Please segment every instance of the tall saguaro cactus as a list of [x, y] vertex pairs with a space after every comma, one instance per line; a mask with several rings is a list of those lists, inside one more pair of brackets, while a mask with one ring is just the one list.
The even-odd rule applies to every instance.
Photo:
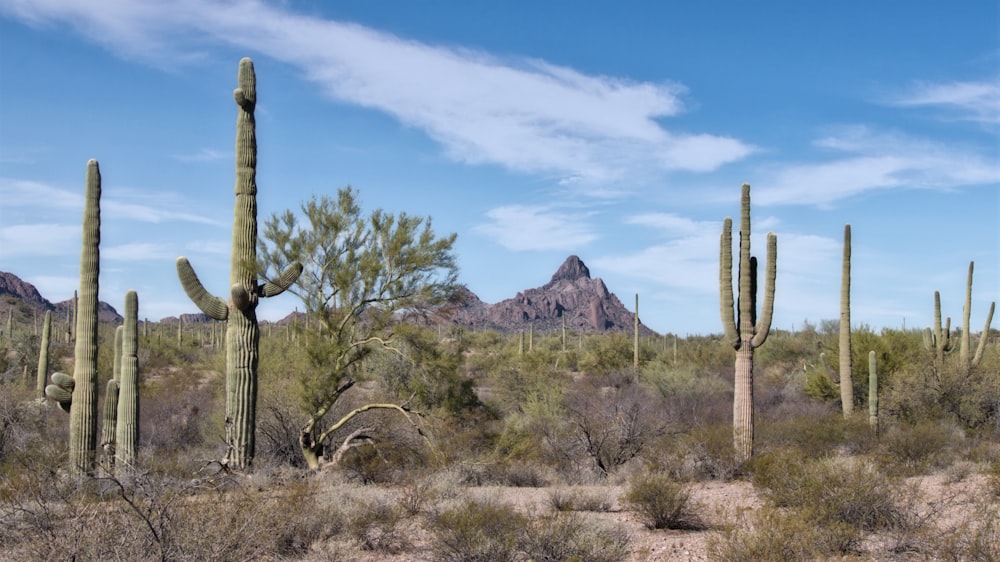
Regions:
[[237, 87], [233, 94], [238, 107], [235, 164], [236, 172], [234, 217], [230, 266], [230, 297], [228, 302], [212, 295], [204, 288], [187, 259], [180, 256], [177, 261], [178, 276], [189, 298], [207, 315], [216, 320], [227, 321], [226, 340], [226, 438], [229, 449], [225, 461], [228, 466], [245, 469], [251, 465], [255, 449], [255, 414], [256, 408], [259, 329], [255, 311], [259, 298], [275, 296], [288, 288], [298, 277], [302, 270], [301, 264], [293, 264], [275, 281], [258, 285], [256, 251], [257, 242], [256, 173], [257, 149], [256, 145], [254, 111], [256, 102], [256, 80], [252, 60], [245, 58], [240, 61]]
[[121, 366], [119, 388], [119, 397], [117, 403], [117, 424], [115, 449], [116, 465], [119, 471], [127, 471], [134, 467], [137, 455], [137, 446], [139, 438], [139, 374], [137, 353], [138, 341], [138, 321], [137, 317], [138, 303], [137, 293], [133, 290], [128, 290], [125, 296], [125, 309], [121, 351]]
[[757, 317], [757, 259], [750, 254], [750, 184], [743, 184], [741, 202], [738, 310], [734, 310], [732, 239], [732, 218], [726, 217], [720, 242], [720, 273], [721, 315], [726, 341], [736, 349], [734, 403], [734, 445], [736, 458], [742, 462], [752, 457], [754, 426], [753, 395], [753, 362], [754, 350], [762, 345], [767, 338], [772, 318], [776, 269], [776, 237], [774, 233], [767, 233], [767, 264], [763, 304], [759, 321]]
[[952, 350], [950, 335], [951, 318], [947, 317], [945, 322], [942, 326], [941, 300], [939, 291], [934, 291], [934, 325], [933, 330], [929, 329], [925, 330], [925, 345], [929, 350], [934, 351], [937, 362], [939, 365], [943, 363], [945, 353]]
[[851, 227], [848, 223], [844, 228], [840, 314], [839, 337], [839, 368], [840, 390], [843, 416], [848, 417], [853, 413], [853, 390], [851, 334], [850, 294], [851, 274]]
[[36, 387], [38, 400], [45, 400], [45, 389], [47, 377], [48, 365], [48, 358], [51, 333], [52, 315], [51, 311], [46, 311], [43, 323], [39, 353], [39, 359], [37, 367]]
[[974, 262], [970, 262], [968, 271], [965, 303], [963, 309], [963, 327], [960, 342], [960, 361], [964, 369], [971, 369], [977, 367], [982, 359], [992, 319], [995, 309], [995, 302], [991, 303], [985, 324], [975, 353], [970, 360], [970, 336], [971, 299], [973, 278]]
[[97, 160], [90, 160], [87, 165], [87, 171], [83, 223], [83, 241], [81, 254], [79, 299], [76, 311], [74, 382], [70, 412], [70, 468], [72, 473], [79, 475], [92, 473], [94, 467], [97, 437], [97, 404], [98, 298], [101, 176]]
[[876, 436], [879, 434], [879, 424], [878, 415], [879, 411], [878, 396], [878, 388], [877, 357], [876, 352], [873, 350], [869, 352], [869, 395], [868, 399], [869, 413], [869, 424]]

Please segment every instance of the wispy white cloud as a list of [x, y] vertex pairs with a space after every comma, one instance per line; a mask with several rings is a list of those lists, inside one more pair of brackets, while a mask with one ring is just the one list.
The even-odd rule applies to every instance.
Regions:
[[199, 46], [210, 40], [259, 52], [297, 67], [331, 98], [389, 113], [401, 122], [420, 129], [443, 146], [447, 155], [460, 162], [498, 164], [520, 172], [553, 174], [586, 184], [617, 181], [634, 173], [673, 170], [710, 171], [748, 156], [755, 148], [737, 139], [703, 132], [668, 131], [657, 120], [682, 112], [682, 86], [670, 83], [637, 82], [613, 77], [588, 75], [539, 60], [502, 60], [482, 52], [418, 43], [358, 25], [294, 13], [281, 3], [252, 0], [179, 0], [150, 3], [137, 0], [118, 0], [99, 9], [67, 0], [9, 0], [0, 9], [33, 24], [60, 22], [122, 55], [162, 66], [165, 56], [181, 60], [198, 57]]
[[586, 220], [592, 214], [588, 212], [565, 212], [552, 207], [538, 206], [511, 205], [492, 209], [486, 213], [490, 221], [473, 227], [476, 232], [490, 238], [508, 250], [516, 251], [537, 250], [556, 250], [577, 251], [599, 237]]
[[102, 215], [108, 218], [130, 220], [149, 223], [184, 222], [218, 226], [223, 225], [221, 221], [186, 212], [140, 204], [117, 201], [102, 201]]
[[994, 125], [1000, 124], [1000, 81], [954, 81], [956, 82], [938, 83], [921, 82], [914, 85], [912, 90], [890, 100], [889, 104], [907, 107], [935, 107], [952, 112], [961, 119], [965, 120]]
[[870, 191], [894, 188], [913, 189], [950, 189], [966, 186], [1000, 184], [1000, 164], [994, 155], [982, 154], [970, 148], [952, 146], [895, 133], [877, 133], [866, 127], [849, 127], [817, 140], [814, 145], [833, 152], [836, 156], [832, 159], [814, 163], [788, 165], [757, 184], [753, 202], [765, 205], [783, 204], [826, 205]]
[[232, 158], [234, 154], [230, 151], [226, 151], [208, 148], [202, 148], [196, 152], [188, 154], [176, 154], [172, 157], [181, 162], [189, 163], [198, 162], [212, 162]]
[[123, 261], [168, 260], [176, 257], [173, 253], [168, 245], [153, 243], [139, 242], [107, 247], [101, 249], [101, 257], [108, 260]]
[[0, 200], [5, 208], [22, 207], [44, 207], [50, 209], [83, 209], [83, 193], [82, 186], [79, 192], [75, 192], [54, 187], [41, 182], [9, 178], [0, 178]]
[[29, 256], [54, 256], [78, 254], [80, 250], [80, 239], [82, 230], [79, 225], [72, 226], [60, 224], [42, 223], [14, 225], [0, 227], [0, 258], [7, 258]]

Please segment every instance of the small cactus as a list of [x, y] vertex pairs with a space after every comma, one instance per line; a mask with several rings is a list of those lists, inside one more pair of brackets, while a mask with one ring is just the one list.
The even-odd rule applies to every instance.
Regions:
[[125, 297], [125, 315], [122, 342], [120, 391], [117, 407], [117, 425], [115, 453], [118, 470], [128, 470], [135, 466], [139, 436], [139, 373], [137, 353], [138, 341], [138, 322], [137, 318], [138, 302], [137, 293], [133, 290], [128, 290]]
[[45, 382], [47, 378], [48, 364], [48, 357], [51, 333], [52, 315], [51, 311], [46, 311], [43, 323], [39, 353], [39, 359], [37, 369], [36, 388], [38, 397], [41, 401], [45, 399]]
[[112, 379], [108, 381], [106, 388], [102, 425], [101, 446], [109, 463], [113, 468], [114, 462], [117, 425], [117, 408], [120, 384], [122, 339], [124, 331], [124, 326], [118, 326], [115, 331]]

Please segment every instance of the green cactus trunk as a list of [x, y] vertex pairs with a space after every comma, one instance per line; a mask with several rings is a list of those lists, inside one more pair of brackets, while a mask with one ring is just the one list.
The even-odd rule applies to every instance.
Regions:
[[117, 470], [121, 472], [130, 470], [135, 466], [139, 436], [139, 373], [137, 353], [138, 345], [138, 299], [135, 290], [128, 290], [125, 297], [125, 314], [121, 353], [121, 374], [119, 396], [117, 407], [117, 424], [115, 453]]
[[51, 333], [52, 315], [51, 311], [46, 311], [43, 322], [39, 354], [39, 359], [37, 367], [36, 389], [39, 400], [45, 400], [45, 389], [47, 377], [48, 365], [48, 359]]
[[878, 413], [879, 409], [878, 398], [878, 386], [877, 357], [875, 351], [869, 351], [869, 394], [868, 398], [869, 414], [869, 424], [876, 436], [879, 436], [879, 426]]
[[638, 373], [639, 365], [639, 296], [636, 292], [635, 299], [634, 335], [633, 348], [633, 367]]
[[83, 243], [81, 252], [79, 302], [76, 311], [74, 387], [70, 412], [70, 446], [69, 450], [70, 470], [75, 475], [90, 475], [94, 470], [97, 439], [97, 377], [98, 324], [97, 320], [99, 264], [101, 179], [97, 160], [89, 160], [87, 167], [87, 174], [83, 226]]
[[850, 292], [851, 274], [851, 228], [848, 223], [844, 229], [844, 235], [842, 269], [841, 300], [839, 334], [839, 378], [843, 417], [850, 417], [853, 413], [853, 372], [851, 338]]
[[251, 466], [255, 450], [255, 424], [259, 331], [255, 310], [260, 297], [270, 297], [281, 293], [297, 279], [302, 270], [301, 264], [294, 263], [276, 280], [258, 286], [256, 265], [257, 221], [255, 168], [257, 157], [254, 114], [256, 99], [255, 75], [252, 60], [245, 58], [240, 61], [238, 86], [233, 94], [239, 110], [237, 118], [235, 200], [230, 270], [230, 298], [228, 302], [211, 295], [202, 285], [187, 259], [181, 256], [177, 261], [179, 278], [187, 294], [204, 313], [215, 320], [226, 320], [226, 436], [228, 451], [224, 462], [228, 466], [245, 470]]
[[124, 331], [124, 326], [119, 326], [115, 329], [112, 379], [108, 381], [106, 388], [105, 399], [102, 421], [101, 446], [104, 452], [106, 460], [110, 467], [114, 467], [117, 424], [117, 413], [120, 385], [122, 342]]
[[750, 254], [750, 186], [746, 183], [742, 187], [741, 207], [738, 317], [733, 289], [732, 262], [732, 218], [726, 217], [720, 241], [720, 289], [721, 316], [727, 342], [736, 349], [733, 416], [734, 432], [734, 447], [737, 460], [744, 462], [751, 458], [753, 450], [754, 428], [753, 393], [753, 366], [754, 350], [764, 344], [768, 335], [773, 312], [773, 301], [776, 272], [776, 235], [768, 232], [767, 243], [767, 264], [764, 299], [759, 322], [757, 318], [757, 259]]

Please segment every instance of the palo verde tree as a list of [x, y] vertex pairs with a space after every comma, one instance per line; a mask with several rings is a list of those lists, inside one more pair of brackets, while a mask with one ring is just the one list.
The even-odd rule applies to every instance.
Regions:
[[[289, 210], [266, 219], [258, 253], [260, 270], [265, 276], [276, 275], [296, 260], [305, 266], [297, 285], [288, 289], [302, 299], [312, 326], [306, 333], [306, 349], [312, 371], [302, 374], [299, 382], [306, 419], [300, 430], [299, 442], [309, 468], [318, 468], [324, 461], [324, 447], [333, 433], [359, 414], [374, 409], [396, 410], [412, 422], [408, 405], [392, 403], [367, 404], [330, 423], [326, 418], [338, 401], [356, 382], [363, 362], [376, 348], [399, 350], [396, 328], [403, 317], [429, 312], [446, 303], [456, 288], [457, 270], [453, 250], [456, 234], [439, 237], [432, 231], [430, 218], [390, 214], [379, 209], [363, 215], [356, 192], [349, 187], [339, 190], [336, 199], [327, 196], [315, 197], [301, 205], [301, 218]], [[352, 435], [341, 446], [349, 446]]]

